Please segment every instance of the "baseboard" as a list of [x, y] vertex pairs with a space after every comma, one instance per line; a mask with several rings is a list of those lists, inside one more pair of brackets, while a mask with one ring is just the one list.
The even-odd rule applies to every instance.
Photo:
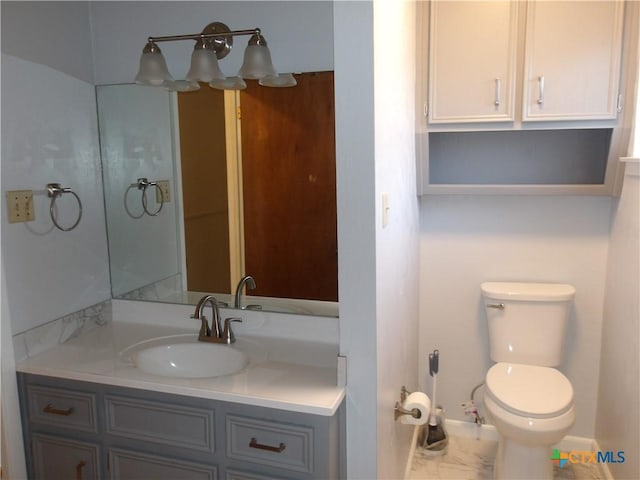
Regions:
[[479, 440], [498, 441], [498, 435], [494, 426], [488, 424], [478, 425], [474, 423], [450, 419], [445, 419], [445, 426], [447, 434], [450, 435], [471, 438], [475, 438]]
[[[483, 440], [498, 441], [498, 436], [497, 431], [494, 426], [486, 424], [479, 426], [474, 423], [450, 419], [445, 419], [445, 425], [448, 435], [459, 436]], [[564, 439], [553, 447], [563, 451], [590, 451], [597, 450], [596, 443], [593, 439], [587, 437], [571, 436], [566, 436]]]
[[[600, 479], [605, 480], [614, 480], [614, 477], [611, 472], [607, 463], [603, 462], [598, 464], [598, 469], [600, 473]], [[595, 439], [593, 442], [593, 450], [597, 451], [601, 450], [598, 443]]]
[[419, 433], [421, 426], [415, 426], [414, 431], [412, 437], [410, 450], [405, 469], [404, 479], [409, 479], [410, 477], [412, 467], [416, 449], [418, 438]]

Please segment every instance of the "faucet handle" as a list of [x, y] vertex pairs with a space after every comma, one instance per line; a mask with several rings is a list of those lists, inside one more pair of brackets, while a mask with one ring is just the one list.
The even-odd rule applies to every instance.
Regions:
[[226, 318], [224, 321], [223, 333], [223, 337], [227, 344], [235, 343], [235, 336], [231, 328], [231, 322], [242, 322], [242, 318]]
[[200, 338], [204, 337], [208, 337], [211, 336], [211, 330], [208, 324], [207, 318], [203, 315], [199, 316], [194, 314], [189, 318], [200, 320], [201, 322], [201, 327], [199, 332], [199, 336]]

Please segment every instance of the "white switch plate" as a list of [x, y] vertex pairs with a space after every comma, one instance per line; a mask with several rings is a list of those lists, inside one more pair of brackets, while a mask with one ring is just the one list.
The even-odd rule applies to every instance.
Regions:
[[[156, 197], [156, 201], [158, 204], [163, 202], [168, 204], [171, 200], [170, 184], [169, 180], [161, 180], [157, 182]], [[162, 191], [162, 197], [160, 192], [160, 191]]]
[[7, 191], [6, 193], [8, 209], [8, 217], [9, 223], [18, 223], [31, 221], [35, 220], [35, 216], [33, 204], [33, 190], [17, 190], [15, 191]]

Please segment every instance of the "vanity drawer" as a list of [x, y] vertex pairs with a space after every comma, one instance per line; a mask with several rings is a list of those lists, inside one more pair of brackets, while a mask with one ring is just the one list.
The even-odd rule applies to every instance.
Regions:
[[53, 425], [86, 432], [97, 433], [96, 396], [92, 393], [42, 386], [28, 385], [27, 390], [29, 409], [29, 418], [31, 422]]
[[82, 480], [99, 479], [99, 447], [95, 444], [65, 439], [53, 436], [38, 434], [33, 434], [32, 437], [34, 477], [40, 480], [77, 479]]
[[139, 480], [143, 479], [182, 480], [217, 480], [217, 467], [171, 458], [163, 457], [126, 450], [113, 448], [108, 450], [110, 479], [115, 480]]
[[253, 462], [259, 464], [300, 472], [314, 473], [313, 445], [314, 429], [306, 426], [274, 422], [227, 414], [226, 419], [227, 449], [227, 456], [232, 459]]
[[235, 470], [227, 470], [225, 476], [225, 480], [288, 480], [284, 478], [279, 476], [278, 477], [270, 475], [258, 474], [243, 471]]
[[214, 410], [210, 408], [201, 408], [182, 405], [166, 402], [160, 402], [136, 398], [124, 397], [113, 395], [105, 395], [105, 404], [106, 433], [131, 439], [182, 448], [210, 453], [215, 453], [214, 428]]

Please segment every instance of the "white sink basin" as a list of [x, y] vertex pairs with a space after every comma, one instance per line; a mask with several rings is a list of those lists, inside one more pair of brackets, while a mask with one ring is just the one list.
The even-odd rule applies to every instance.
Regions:
[[135, 345], [123, 352], [123, 356], [129, 360], [139, 369], [146, 373], [168, 377], [193, 378], [207, 378], [233, 374], [243, 369], [248, 363], [249, 359], [246, 353], [236, 349], [229, 345], [208, 343], [169, 337], [165, 339], [156, 339]]

